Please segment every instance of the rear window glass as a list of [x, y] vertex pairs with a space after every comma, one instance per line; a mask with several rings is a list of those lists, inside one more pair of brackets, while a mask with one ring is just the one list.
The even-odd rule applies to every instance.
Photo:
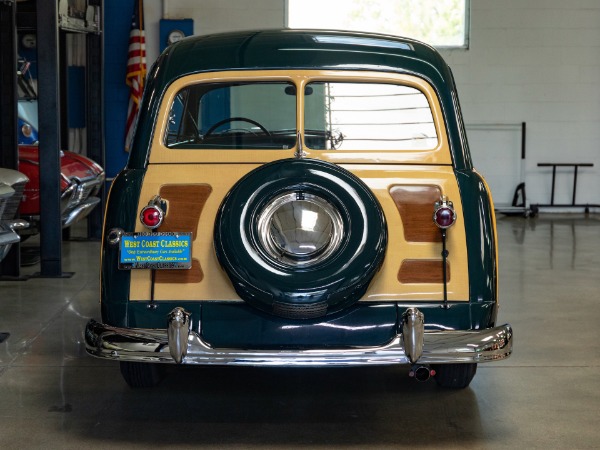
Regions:
[[296, 92], [293, 84], [282, 82], [257, 82], [253, 83], [206, 83], [189, 86], [178, 92], [170, 109], [165, 144], [168, 148], [179, 149], [287, 149], [295, 146], [296, 138]]
[[308, 148], [324, 150], [399, 150], [432, 149], [437, 146], [438, 141], [432, 113], [426, 96], [419, 90], [411, 87], [391, 84], [372, 83], [319, 82], [308, 84], [305, 93], [305, 143]]

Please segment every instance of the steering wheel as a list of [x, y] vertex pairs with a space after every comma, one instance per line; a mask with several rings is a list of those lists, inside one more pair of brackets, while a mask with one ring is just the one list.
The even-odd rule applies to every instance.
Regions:
[[[230, 117], [232, 118], [227, 118], [220, 121], [211, 126], [204, 135], [205, 138], [211, 135], [216, 129], [225, 124], [236, 121], [240, 121], [247, 122], [258, 127], [262, 132], [268, 136], [271, 136], [270, 132], [261, 124], [254, 120], [243, 117]], [[252, 130], [246, 130], [251, 131]]]

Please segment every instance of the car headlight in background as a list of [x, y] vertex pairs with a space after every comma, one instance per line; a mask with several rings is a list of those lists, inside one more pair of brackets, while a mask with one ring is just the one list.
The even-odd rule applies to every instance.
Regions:
[[31, 125], [27, 123], [23, 123], [21, 130], [22, 134], [27, 138], [29, 138], [32, 136], [33, 132], [32, 126]]

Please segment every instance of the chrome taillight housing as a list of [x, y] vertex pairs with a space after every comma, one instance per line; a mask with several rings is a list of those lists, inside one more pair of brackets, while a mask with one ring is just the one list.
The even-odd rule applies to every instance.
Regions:
[[147, 228], [151, 230], [157, 229], [163, 223], [165, 216], [166, 208], [166, 204], [159, 196], [155, 196], [149, 201], [148, 205], [143, 208], [140, 213], [140, 220], [143, 225]]
[[448, 200], [446, 196], [442, 196], [441, 201], [436, 202], [434, 206], [433, 221], [440, 229], [444, 230], [450, 228], [456, 222], [457, 216], [453, 206], [452, 202]]

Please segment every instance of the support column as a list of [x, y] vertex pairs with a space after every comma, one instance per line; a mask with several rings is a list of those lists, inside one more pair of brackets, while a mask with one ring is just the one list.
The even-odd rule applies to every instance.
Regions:
[[[86, 64], [87, 86], [86, 116], [87, 120], [87, 152], [89, 157], [105, 169], [104, 134], [103, 125], [104, 121], [103, 66], [103, 38], [101, 34], [88, 33], [86, 37], [87, 43], [87, 60]], [[106, 192], [104, 188], [100, 192], [101, 203], [88, 215], [88, 238], [100, 240], [102, 235], [103, 216], [106, 199]], [[101, 17], [105, 14], [101, 11]]]
[[[17, 58], [16, 41], [17, 37], [16, 30], [16, 2], [4, 1], [0, 3], [0, 91], [2, 100], [0, 102], [0, 167], [18, 169], [17, 109], [17, 85], [16, 70]], [[0, 265], [0, 275], [4, 277], [20, 277], [20, 250], [19, 245], [15, 244]]]
[[37, 2], [38, 98], [40, 172], [41, 218], [40, 251], [41, 255], [40, 270], [40, 277], [62, 277], [62, 230], [60, 210], [60, 122], [59, 66], [58, 11], [58, 5], [57, 0], [45, 0]]

